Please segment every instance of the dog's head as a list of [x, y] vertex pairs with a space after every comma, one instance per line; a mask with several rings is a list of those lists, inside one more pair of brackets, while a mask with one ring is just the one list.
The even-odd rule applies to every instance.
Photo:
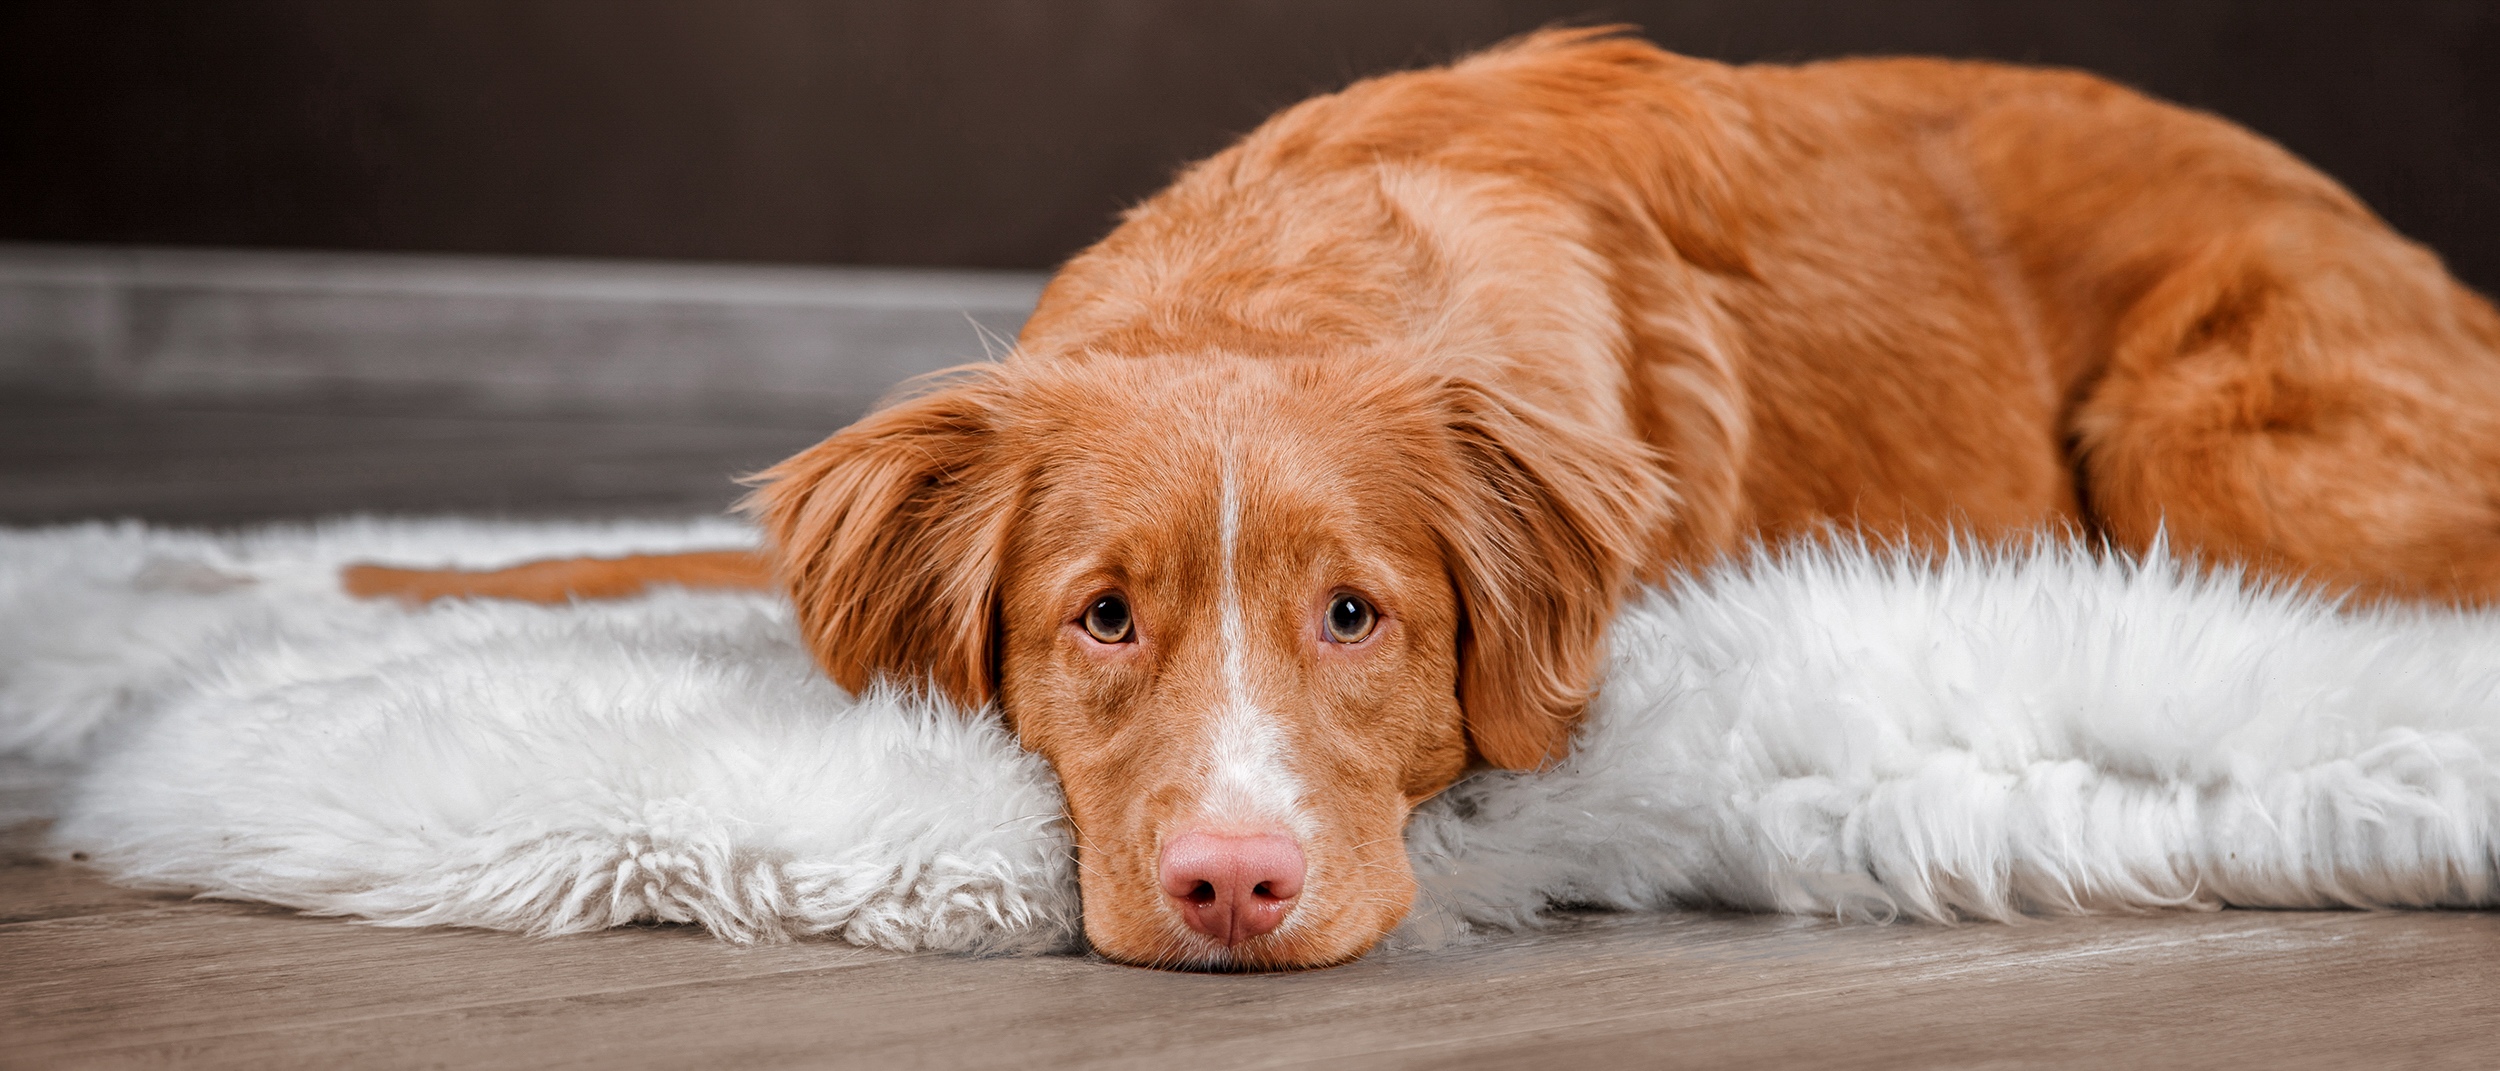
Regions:
[[1475, 756], [1500, 767], [1532, 769], [1562, 754], [1600, 659], [1603, 628], [1660, 525], [1670, 496], [1645, 448], [1625, 438], [1566, 426], [1477, 383], [1419, 377], [1388, 362], [1153, 358], [1008, 363], [891, 406], [767, 472], [749, 506], [773, 537], [808, 640], [827, 671], [855, 691], [877, 676], [924, 682], [968, 707], [996, 701], [1018, 735], [1060, 773], [1077, 834], [1086, 934], [1104, 955], [1139, 964], [1222, 969], [1319, 966], [1359, 956], [1402, 919], [1415, 892], [1401, 837], [1409, 808], [1455, 781]]

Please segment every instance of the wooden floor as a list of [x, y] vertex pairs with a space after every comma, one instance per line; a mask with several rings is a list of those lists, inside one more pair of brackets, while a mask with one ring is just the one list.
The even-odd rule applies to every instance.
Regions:
[[[1380, 952], [1344, 968], [1287, 976], [1195, 976], [1134, 970], [1075, 956], [994, 959], [883, 954], [823, 942], [740, 950], [677, 926], [545, 940], [474, 931], [394, 931], [246, 905], [133, 893], [33, 855], [43, 823], [17, 823], [0, 841], [0, 1067], [164, 1066], [761, 1067], [1888, 1067], [2500, 1067], [2500, 914], [2223, 912], [1951, 927], [1841, 925], [1819, 920], [1703, 913], [1575, 917], [1547, 932], [1436, 952]], [[734, 494], [719, 476], [753, 467], [827, 430], [787, 418], [478, 415], [413, 407], [120, 407], [0, 403], [0, 522], [27, 523], [108, 514], [219, 524], [356, 509], [580, 514], [718, 509]], [[40, 809], [43, 777], [25, 772], [0, 788], [15, 810]]]

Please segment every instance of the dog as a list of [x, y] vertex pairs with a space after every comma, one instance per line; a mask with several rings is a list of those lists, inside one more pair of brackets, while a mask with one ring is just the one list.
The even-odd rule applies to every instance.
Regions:
[[1408, 811], [1477, 764], [1530, 771], [1566, 754], [1621, 599], [1749, 544], [1838, 531], [1915, 546], [2069, 529], [2124, 550], [2171, 545], [2362, 597], [2474, 604], [2500, 593], [2500, 316], [2328, 178], [2253, 133], [2080, 73], [1909, 58], [1737, 67], [1671, 55], [1613, 28], [1541, 31], [1442, 68], [1379, 77], [1291, 107], [1178, 179], [1056, 274], [1007, 358], [930, 384], [760, 475], [746, 506], [769, 536], [765, 556], [538, 564], [509, 575], [350, 570], [360, 594], [612, 595], [667, 580], [782, 586], [823, 669], [854, 691], [886, 677], [999, 713], [1064, 781], [1090, 944], [1119, 962], [1196, 969], [1306, 969], [1359, 957], [1403, 919], [1416, 892], [1400, 836]]

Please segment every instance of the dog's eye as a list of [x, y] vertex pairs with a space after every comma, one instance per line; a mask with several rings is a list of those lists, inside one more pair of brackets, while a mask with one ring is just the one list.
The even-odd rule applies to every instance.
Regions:
[[1130, 610], [1126, 602], [1119, 595], [1103, 595], [1087, 608], [1083, 618], [1083, 627], [1093, 639], [1106, 644], [1126, 643], [1131, 637], [1133, 628]]
[[1340, 593], [1331, 601], [1327, 616], [1327, 631], [1331, 639], [1342, 644], [1356, 643], [1367, 637], [1375, 628], [1377, 617], [1376, 612], [1370, 604], [1358, 596]]

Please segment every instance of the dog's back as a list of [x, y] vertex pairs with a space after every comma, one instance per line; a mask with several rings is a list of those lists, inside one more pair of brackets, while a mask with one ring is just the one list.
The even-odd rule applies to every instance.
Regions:
[[1909, 538], [2082, 523], [2139, 548], [2163, 528], [2188, 546], [2375, 593], [2472, 598], [2500, 586], [2500, 338], [2491, 309], [2327, 178], [2252, 133], [2079, 73], [1925, 59], [1728, 68], [1594, 31], [1555, 31], [1441, 70], [1386, 77], [1295, 107], [1188, 174], [1060, 273], [1022, 336], [1023, 354], [1160, 353], [1216, 343], [1241, 356], [1396, 349], [1455, 374], [1483, 376], [1598, 433], [1627, 433], [1659, 452], [1681, 496], [1676, 525], [1658, 534], [1653, 572], [1717, 555], [1736, 542], [1838, 525]]

